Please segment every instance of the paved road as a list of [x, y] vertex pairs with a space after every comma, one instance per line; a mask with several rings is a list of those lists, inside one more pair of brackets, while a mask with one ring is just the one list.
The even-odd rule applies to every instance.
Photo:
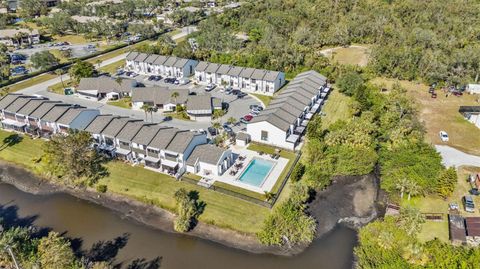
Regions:
[[449, 167], [456, 166], [454, 167], [463, 166], [475, 166], [480, 167], [480, 157], [478, 156], [468, 154], [454, 148], [448, 146], [442, 145], [436, 145], [436, 150], [441, 154], [442, 158], [442, 162], [445, 166]]

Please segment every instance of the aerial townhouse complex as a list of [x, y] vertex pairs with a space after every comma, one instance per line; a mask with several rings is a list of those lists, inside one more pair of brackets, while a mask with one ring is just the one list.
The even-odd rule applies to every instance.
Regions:
[[171, 56], [167, 56], [134, 52], [130, 52], [126, 58], [126, 64], [125, 68], [136, 73], [146, 75], [159, 75], [164, 77], [187, 78], [192, 77], [197, 83], [204, 84], [211, 84], [225, 86], [235, 88], [247, 92], [272, 96], [277, 91], [285, 84], [285, 74], [282, 72], [251, 68], [240, 67], [229, 65], [212, 63], [180, 58]]
[[278, 96], [256, 117], [251, 122], [247, 124], [247, 132], [250, 136], [252, 141], [293, 150], [301, 143], [301, 139], [306, 130], [307, 125], [309, 121], [321, 108], [330, 90], [327, 86], [325, 77], [314, 71], [307, 71], [296, 76]]
[[93, 145], [98, 151], [108, 156], [113, 157], [137, 164], [144, 164], [146, 168], [159, 172], [166, 173], [178, 178], [184, 173], [188, 171], [195, 173], [208, 169], [212, 174], [221, 175], [233, 164], [232, 151], [219, 148], [213, 145], [207, 145], [207, 136], [203, 133], [162, 126], [152, 123], [147, 123], [141, 120], [111, 115], [101, 115], [98, 109], [90, 109], [75, 105], [52, 101], [38, 96], [28, 96], [20, 94], [9, 94], [0, 99], [0, 112], [2, 128], [32, 135], [38, 137], [49, 138], [53, 135], [58, 134], [67, 135], [69, 129], [86, 131], [92, 135]]

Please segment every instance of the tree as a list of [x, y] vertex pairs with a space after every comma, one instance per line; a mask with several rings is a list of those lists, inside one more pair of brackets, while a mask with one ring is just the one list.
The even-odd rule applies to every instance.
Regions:
[[63, 238], [56, 232], [50, 232], [47, 237], [40, 239], [38, 247], [38, 251], [39, 261], [42, 268], [50, 268], [55, 269], [68, 268], [72, 268], [75, 263], [75, 256], [70, 246], [70, 242]]
[[72, 66], [69, 71], [70, 75], [76, 82], [78, 84], [81, 78], [93, 77], [95, 71], [94, 67], [91, 63], [83, 61], [77, 60]]
[[22, 0], [20, 4], [20, 14], [22, 18], [33, 18], [38, 15], [42, 14], [46, 14], [48, 11], [47, 6], [45, 1], [39, 0]]
[[307, 126], [307, 131], [306, 136], [309, 138], [322, 138], [325, 132], [322, 130], [322, 126], [321, 117], [317, 115], [315, 115], [311, 120]]
[[179, 96], [180, 95], [179, 92], [175, 91], [174, 90], [171, 94], [171, 98], [175, 99], [174, 100], [175, 104], [177, 104], [177, 99]]
[[352, 70], [350, 70], [340, 76], [337, 81], [337, 85], [339, 89], [339, 91], [347, 95], [348, 96], [352, 96], [364, 86], [364, 81], [361, 75], [358, 73]]
[[52, 67], [58, 64], [60, 62], [59, 61], [53, 54], [48, 51], [42, 51], [33, 54], [30, 59], [33, 67], [37, 69], [44, 70]]
[[409, 181], [407, 189], [408, 195], [408, 200], [412, 199], [411, 198], [411, 196], [415, 196], [419, 194], [421, 190], [420, 186], [416, 183], [413, 181]]
[[218, 133], [218, 131], [221, 127], [221, 126], [220, 122], [216, 121], [214, 122], [212, 122], [212, 126]]
[[55, 135], [47, 142], [43, 145], [44, 154], [42, 160], [50, 174], [52, 176], [65, 181], [67, 184], [82, 185], [90, 185], [94, 183], [101, 177], [107, 174], [106, 168], [102, 165], [104, 160], [95, 149], [91, 147], [93, 141], [91, 136], [88, 132], [73, 130], [69, 130], [67, 135], [59, 134]]
[[450, 196], [453, 192], [457, 183], [458, 180], [457, 175], [455, 168], [451, 167], [449, 168], [444, 170], [440, 173], [437, 186], [436, 189], [436, 193], [438, 193], [441, 197], [446, 198]]
[[180, 188], [175, 192], [174, 197], [176, 202], [177, 210], [177, 217], [174, 222], [174, 229], [179, 232], [187, 232], [191, 230], [195, 226], [198, 217], [203, 211], [205, 204], [198, 201], [198, 193], [194, 192], [187, 192], [184, 188]]
[[230, 117], [227, 119], [227, 123], [232, 124], [230, 125], [234, 125], [237, 121], [234, 117]]
[[404, 177], [402, 177], [397, 183], [396, 181], [395, 187], [399, 192], [400, 190], [400, 198], [403, 199], [403, 196], [405, 192], [409, 186], [410, 183], [408, 179]]
[[141, 108], [145, 113], [145, 121], [147, 121], [147, 117], [148, 113], [150, 113], [152, 110], [152, 106], [148, 104], [143, 104]]
[[300, 162], [299, 161], [293, 170], [291, 176], [291, 180], [294, 182], [299, 182], [305, 172], [305, 165], [302, 163]]
[[64, 70], [60, 68], [55, 70], [55, 74], [60, 77], [61, 83], [63, 88], [65, 88], [65, 85], [63, 79]]
[[399, 226], [410, 236], [414, 236], [418, 234], [421, 230], [423, 222], [424, 224], [425, 222], [425, 218], [417, 208], [411, 207], [408, 206], [401, 209], [400, 214], [399, 222]]

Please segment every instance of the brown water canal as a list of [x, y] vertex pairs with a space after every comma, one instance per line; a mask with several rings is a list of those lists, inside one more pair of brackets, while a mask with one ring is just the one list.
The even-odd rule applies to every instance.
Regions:
[[95, 204], [80, 200], [66, 194], [40, 195], [34, 195], [23, 192], [10, 185], [0, 183], [0, 216], [7, 221], [23, 224], [33, 224], [38, 227], [44, 227], [59, 232], [72, 239], [76, 248], [99, 260], [104, 259], [111, 259], [122, 268], [135, 268], [152, 269], [156, 268], [179, 269], [187, 268], [230, 269], [243, 269], [324, 268], [328, 269], [345, 268], [351, 268], [353, 257], [352, 251], [356, 241], [356, 235], [355, 231], [342, 227], [337, 227], [330, 233], [315, 242], [302, 254], [292, 257], [280, 257], [272, 255], [264, 255], [252, 254], [227, 247], [204, 240], [176, 234], [171, 234], [150, 228], [127, 219], [123, 219], [116, 213]]

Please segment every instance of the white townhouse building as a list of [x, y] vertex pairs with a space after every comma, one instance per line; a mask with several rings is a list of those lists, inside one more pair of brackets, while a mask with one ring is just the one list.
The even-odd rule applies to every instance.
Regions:
[[198, 61], [190, 59], [186, 59], [173, 56], [167, 56], [134, 52], [130, 52], [126, 58], [126, 69], [142, 75], [159, 75], [164, 77], [187, 78], [194, 75], [194, 68], [198, 63]]
[[84, 130], [100, 113], [100, 111], [96, 109], [90, 109], [77, 106], [73, 106], [56, 121], [57, 127], [57, 131], [63, 133], [68, 133], [68, 129], [79, 130]]
[[309, 71], [300, 74], [288, 84], [286, 88], [270, 103], [268, 107], [264, 110], [247, 125], [247, 132], [252, 141], [292, 150], [295, 150], [297, 146], [301, 143], [302, 136], [305, 132], [308, 123], [315, 113], [319, 111], [329, 90], [326, 86], [326, 78], [315, 71]]
[[273, 96], [272, 95], [277, 91], [285, 84], [285, 74], [281, 72], [250, 68], [239, 67], [230, 65], [212, 63], [204, 62], [200, 62], [195, 68], [195, 80], [200, 83], [205, 84], [210, 84], [229, 86], [247, 92]]
[[210, 144], [203, 144], [195, 147], [193, 151], [190, 155], [187, 160], [187, 172], [195, 174], [212, 174], [216, 176], [221, 176], [234, 162], [232, 153], [230, 149], [226, 150], [220, 148]]

